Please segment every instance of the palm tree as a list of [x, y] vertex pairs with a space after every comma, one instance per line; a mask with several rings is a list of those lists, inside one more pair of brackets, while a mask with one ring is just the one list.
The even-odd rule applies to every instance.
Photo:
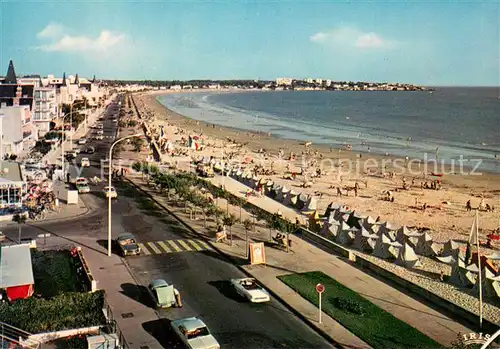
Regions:
[[245, 219], [243, 222], [243, 223], [245, 230], [246, 251], [246, 258], [248, 258], [248, 250], [249, 246], [248, 237], [248, 231], [252, 229], [254, 225], [253, 222], [249, 219]]
[[223, 219], [223, 224], [228, 227], [229, 227], [230, 237], [230, 245], [232, 246], [233, 239], [232, 236], [232, 227], [236, 222], [236, 217], [232, 214], [228, 214], [230, 215], [226, 215]]
[[26, 215], [17, 213], [17, 214], [14, 215], [12, 221], [18, 223], [18, 242], [20, 245], [21, 241], [21, 237], [22, 225], [26, 223], [27, 218]]

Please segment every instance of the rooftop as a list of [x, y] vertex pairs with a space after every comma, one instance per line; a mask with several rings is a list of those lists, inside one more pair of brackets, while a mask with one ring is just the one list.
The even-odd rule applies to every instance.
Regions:
[[0, 161], [0, 183], [11, 182], [22, 182], [23, 178], [21, 169], [20, 164], [16, 162], [6, 161]]
[[30, 246], [26, 244], [18, 245], [0, 246], [0, 289], [10, 287], [34, 284], [34, 280], [32, 266]]

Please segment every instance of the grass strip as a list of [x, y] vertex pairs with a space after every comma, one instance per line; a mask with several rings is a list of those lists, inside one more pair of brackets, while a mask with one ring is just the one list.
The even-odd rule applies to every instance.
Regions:
[[322, 310], [355, 335], [364, 341], [375, 349], [407, 349], [411, 348], [426, 349], [444, 348], [441, 345], [404, 322], [396, 318], [392, 315], [320, 271], [285, 275], [277, 277], [284, 283], [317, 307], [319, 300], [315, 287], [319, 282], [325, 286], [325, 290], [322, 296]]

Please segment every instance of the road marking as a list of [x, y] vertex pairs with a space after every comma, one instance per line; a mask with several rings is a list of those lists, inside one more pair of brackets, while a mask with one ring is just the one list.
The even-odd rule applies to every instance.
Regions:
[[144, 244], [140, 243], [138, 243], [138, 245], [141, 249], [141, 252], [145, 255], [149, 255], [151, 254], [149, 250], [146, 248]]
[[156, 247], [153, 242], [148, 242], [148, 244], [151, 248], [156, 254], [160, 254], [162, 253], [161, 250]]
[[180, 248], [174, 243], [175, 242], [171, 240], [167, 240], [167, 243], [177, 252], [183, 251], [180, 249], [182, 248]]
[[195, 241], [191, 240], [187, 240], [188, 243], [194, 247], [197, 251], [201, 251], [202, 249]]
[[162, 241], [157, 241], [157, 243], [165, 252], [170, 253], [173, 251]]
[[196, 240], [198, 244], [202, 246], [204, 248], [208, 250], [211, 250], [211, 247], [203, 241], [201, 240]]
[[182, 240], [177, 240], [177, 244], [178, 243], [187, 251], [192, 251], [192, 249]]

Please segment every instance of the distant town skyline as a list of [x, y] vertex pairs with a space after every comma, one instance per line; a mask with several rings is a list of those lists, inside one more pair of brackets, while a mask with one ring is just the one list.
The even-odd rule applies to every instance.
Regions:
[[499, 86], [500, 75], [498, 62], [499, 42], [499, 3], [495, 1], [469, 2], [391, 2], [387, 1], [357, 2], [315, 2], [293, 1], [268, 3], [235, 1], [230, 3], [168, 2], [151, 2], [139, 3], [115, 1], [71, 2], [42, 1], [29, 3], [30, 11], [26, 11], [26, 3], [8, 1], [1, 3], [0, 66], [4, 68], [10, 59], [14, 60], [18, 75], [33, 74], [62, 76], [63, 72], [67, 74], [106, 79], [139, 80], [243, 79], [274, 80], [279, 77], [332, 79], [338, 81], [397, 82], [431, 86]]

